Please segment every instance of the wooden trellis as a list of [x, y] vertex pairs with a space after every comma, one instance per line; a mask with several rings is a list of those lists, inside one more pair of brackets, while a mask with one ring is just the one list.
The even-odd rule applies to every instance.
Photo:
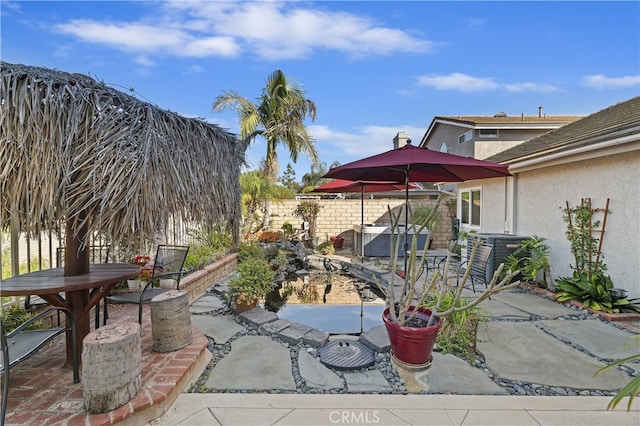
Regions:
[[[610, 199], [607, 198], [605, 208], [593, 208], [591, 198], [583, 198], [579, 207], [571, 208], [567, 200], [565, 212], [568, 225], [568, 233], [579, 236], [578, 240], [581, 244], [582, 248], [586, 248], [587, 256], [585, 259], [581, 259], [576, 246], [574, 238], [570, 237], [572, 251], [576, 260], [576, 269], [580, 270], [586, 265], [590, 274], [598, 269], [602, 255], [602, 250], [607, 219], [609, 212]], [[603, 214], [602, 220], [594, 220], [594, 217], [598, 212]], [[593, 241], [597, 239], [597, 247], [594, 247]], [[576, 215], [575, 226], [573, 216]], [[600, 235], [594, 238], [594, 234]]]

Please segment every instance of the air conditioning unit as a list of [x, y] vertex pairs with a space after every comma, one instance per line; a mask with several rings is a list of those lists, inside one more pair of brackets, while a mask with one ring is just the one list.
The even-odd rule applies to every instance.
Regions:
[[[475, 239], [479, 239], [481, 244], [492, 245], [493, 249], [487, 265], [486, 282], [489, 283], [493, 277], [493, 272], [497, 269], [499, 265], [505, 261], [506, 257], [517, 249], [521, 242], [530, 237], [506, 234], [494, 233], [474, 233], [468, 234], [467, 243], [467, 256], [470, 255], [473, 245]], [[530, 253], [525, 252], [518, 254], [518, 258], [527, 257]], [[519, 279], [518, 276], [513, 279]]]

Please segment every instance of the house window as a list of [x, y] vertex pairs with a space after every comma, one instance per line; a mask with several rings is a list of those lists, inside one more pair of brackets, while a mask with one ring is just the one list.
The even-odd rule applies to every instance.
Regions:
[[478, 133], [479, 138], [497, 138], [498, 136], [498, 130], [496, 129], [480, 129], [479, 128]]
[[463, 143], [468, 141], [472, 139], [473, 130], [470, 130], [459, 136], [459, 143]]
[[460, 190], [461, 222], [463, 225], [474, 226], [480, 226], [481, 206], [481, 190], [479, 189]]

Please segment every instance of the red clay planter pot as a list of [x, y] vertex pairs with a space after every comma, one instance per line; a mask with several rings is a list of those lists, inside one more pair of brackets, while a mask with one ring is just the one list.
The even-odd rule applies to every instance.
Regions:
[[[382, 318], [389, 336], [392, 355], [395, 359], [407, 365], [408, 368], [413, 368], [417, 369], [426, 368], [430, 365], [432, 358], [432, 353], [436, 338], [441, 326], [440, 320], [430, 327], [419, 327], [419, 328], [403, 326], [397, 324], [390, 321], [388, 317], [389, 313], [388, 307], [383, 313]], [[407, 316], [415, 309], [419, 312], [415, 316], [428, 322], [431, 314], [431, 310], [420, 308], [410, 307]]]
[[340, 249], [343, 247], [344, 239], [343, 237], [339, 237], [333, 236], [331, 237], [330, 238], [330, 242], [331, 240], [334, 248], [335, 249]]

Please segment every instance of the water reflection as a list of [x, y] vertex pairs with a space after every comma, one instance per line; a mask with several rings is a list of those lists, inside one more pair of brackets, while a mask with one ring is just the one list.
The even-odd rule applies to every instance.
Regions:
[[338, 271], [313, 270], [291, 277], [280, 284], [278, 288], [267, 295], [264, 308], [277, 313], [280, 318], [318, 328], [333, 334], [342, 333], [356, 334], [368, 329], [382, 324], [381, 316], [384, 309], [384, 300], [377, 289], [354, 277]]

